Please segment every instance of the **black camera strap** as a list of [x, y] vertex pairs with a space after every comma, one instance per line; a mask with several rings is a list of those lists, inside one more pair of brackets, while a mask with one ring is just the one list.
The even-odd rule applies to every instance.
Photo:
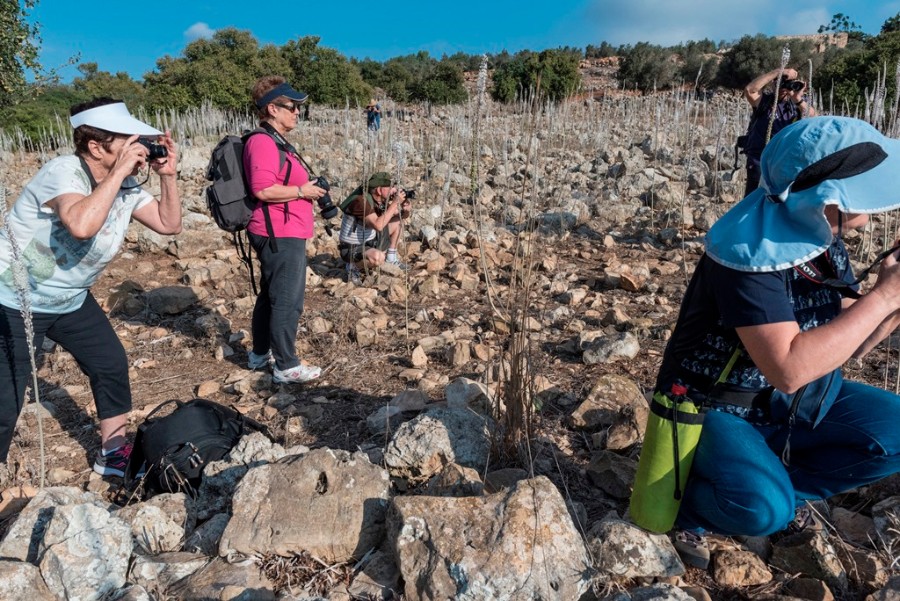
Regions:
[[284, 152], [292, 154], [303, 165], [311, 179], [316, 174], [308, 163], [294, 146], [288, 142], [284, 136], [279, 132], [268, 122], [262, 122], [260, 126], [268, 132], [272, 136], [276, 143]]
[[900, 249], [900, 244], [881, 252], [869, 267], [863, 270], [853, 281], [849, 282], [838, 278], [826, 252], [826, 262], [832, 274], [827, 274], [816, 264], [815, 259], [803, 263], [793, 268], [804, 277], [812, 281], [838, 290], [842, 296], [857, 299], [863, 296], [852, 288], [864, 281], [875, 268], [886, 258]]

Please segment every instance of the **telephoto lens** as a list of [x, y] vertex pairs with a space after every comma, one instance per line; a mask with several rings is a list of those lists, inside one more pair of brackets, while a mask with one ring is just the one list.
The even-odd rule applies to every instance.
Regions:
[[327, 192], [317, 200], [320, 212], [324, 219], [331, 219], [338, 214], [338, 208], [334, 205], [329, 193], [330, 186], [327, 180], [324, 176], [318, 176], [314, 184]]

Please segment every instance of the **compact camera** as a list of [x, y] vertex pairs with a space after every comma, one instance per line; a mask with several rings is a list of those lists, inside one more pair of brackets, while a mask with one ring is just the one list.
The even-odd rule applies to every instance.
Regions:
[[793, 92], [797, 92], [803, 90], [806, 86], [805, 82], [798, 80], [787, 80], [783, 86], [786, 90]]
[[154, 142], [148, 138], [141, 137], [137, 139], [137, 143], [141, 144], [148, 150], [148, 154], [146, 158], [148, 162], [159, 159], [164, 158], [168, 156], [168, 150], [166, 146]]
[[338, 212], [338, 208], [335, 206], [329, 193], [330, 185], [326, 178], [320, 175], [314, 180], [314, 184], [327, 192], [317, 200], [320, 212], [323, 218], [327, 220], [336, 216]]

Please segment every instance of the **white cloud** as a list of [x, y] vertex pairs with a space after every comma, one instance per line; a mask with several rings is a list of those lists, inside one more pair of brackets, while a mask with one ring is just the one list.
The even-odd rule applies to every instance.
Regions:
[[211, 38], [215, 32], [206, 22], [197, 22], [189, 27], [183, 34], [185, 38], [188, 42], [203, 38]]

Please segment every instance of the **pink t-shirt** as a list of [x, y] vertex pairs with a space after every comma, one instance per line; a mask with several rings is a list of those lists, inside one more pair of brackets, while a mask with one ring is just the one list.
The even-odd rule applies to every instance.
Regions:
[[[273, 139], [266, 134], [258, 134], [250, 137], [245, 145], [243, 157], [244, 169], [251, 192], [254, 194], [275, 184], [283, 184], [289, 161], [292, 165], [288, 186], [301, 186], [309, 181], [309, 175], [297, 158], [288, 153], [283, 167], [279, 170], [279, 151]], [[297, 238], [308, 239], [313, 237], [314, 229], [314, 217], [311, 199], [297, 199], [286, 202], [266, 203], [268, 206], [275, 238]], [[261, 201], [255, 209], [247, 229], [251, 233], [262, 236], [268, 236], [264, 214]]]

